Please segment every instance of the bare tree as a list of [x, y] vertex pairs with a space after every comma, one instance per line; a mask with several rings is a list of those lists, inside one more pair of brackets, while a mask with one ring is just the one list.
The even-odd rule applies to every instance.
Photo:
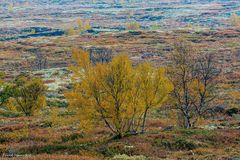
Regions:
[[203, 54], [198, 58], [198, 61], [195, 66], [195, 75], [198, 80], [202, 86], [203, 87], [198, 87], [198, 93], [199, 99], [194, 104], [196, 108], [196, 110], [199, 115], [199, 116], [203, 116], [210, 110], [212, 110], [212, 108], [217, 97], [216, 89], [218, 83], [217, 78], [220, 73], [220, 69], [217, 68], [215, 63], [214, 58], [211, 54], [205, 54], [201, 53]]
[[112, 50], [107, 48], [96, 48], [94, 47], [89, 49], [90, 55], [90, 59], [93, 64], [100, 63], [106, 63], [111, 61], [112, 59]]
[[180, 117], [185, 128], [190, 128], [195, 126], [195, 124], [200, 116], [204, 116], [202, 115], [211, 108], [211, 102], [216, 98], [215, 91], [215, 85], [214, 78], [218, 75], [216, 70], [215, 65], [212, 60], [212, 57], [208, 55], [201, 55], [199, 51], [191, 43], [184, 40], [179, 40], [174, 43], [174, 51], [171, 57], [172, 63], [168, 70], [169, 76], [174, 86], [174, 91], [173, 89], [172, 95], [174, 107], [180, 111]]

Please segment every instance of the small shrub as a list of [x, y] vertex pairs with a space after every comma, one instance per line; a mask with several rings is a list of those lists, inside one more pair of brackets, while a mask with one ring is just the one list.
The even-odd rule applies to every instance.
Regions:
[[166, 149], [173, 150], [191, 150], [197, 148], [197, 145], [194, 143], [187, 140], [186, 139], [185, 137], [178, 137], [176, 138], [172, 141], [167, 140], [163, 139], [159, 140], [160, 139], [155, 140], [154, 145], [159, 146], [157, 147], [162, 147]]
[[62, 142], [66, 142], [75, 140], [81, 138], [83, 138], [83, 135], [78, 133], [73, 133], [73, 134], [65, 136], [63, 136], [61, 137], [62, 141]]
[[180, 150], [191, 150], [197, 148], [197, 145], [196, 147], [195, 143], [188, 141], [183, 137], [179, 137], [175, 139], [174, 142], [174, 148]]
[[170, 141], [163, 139], [156, 139], [154, 143], [155, 146], [159, 147], [163, 147], [167, 149], [172, 149], [172, 143]]
[[102, 147], [98, 149], [98, 152], [103, 155], [105, 156], [103, 157], [109, 157], [114, 155], [114, 153], [110, 148], [106, 147]]

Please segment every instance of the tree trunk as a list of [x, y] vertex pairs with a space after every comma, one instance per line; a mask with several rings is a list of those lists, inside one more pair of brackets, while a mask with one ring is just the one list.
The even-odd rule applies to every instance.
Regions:
[[184, 120], [185, 124], [184, 125], [186, 129], [188, 129], [192, 127], [190, 119], [188, 116], [184, 116], [185, 118], [185, 122]]
[[149, 107], [145, 107], [147, 108], [145, 109], [143, 118], [142, 127], [141, 126], [142, 130], [141, 128], [141, 133], [144, 133], [145, 132], [145, 128], [146, 122], [147, 114]]
[[25, 116], [29, 117], [33, 115], [32, 114], [31, 112], [25, 112]]

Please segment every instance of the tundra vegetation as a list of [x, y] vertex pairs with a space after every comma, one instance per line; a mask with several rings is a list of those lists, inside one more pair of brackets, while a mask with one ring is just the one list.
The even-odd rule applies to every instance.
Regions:
[[0, 159], [7, 160], [60, 160], [156, 160], [160, 159], [207, 160], [236, 160], [240, 158], [240, 104], [240, 44], [239, 13], [240, 1], [234, 0], [214, 0], [208, 1], [196, 0], [192, 1], [188, 0], [97, 0], [56, 0], [52, 1], [40, 0], [13, 0], [0, 2], [1, 13], [0, 34]]
[[[221, 155], [230, 156], [238, 156], [237, 148], [239, 144], [237, 122], [231, 122], [231, 129], [220, 129], [226, 127], [226, 124], [208, 125], [212, 121], [210, 116], [225, 115], [230, 117], [237, 116], [239, 112], [239, 108], [233, 108], [225, 111], [223, 107], [216, 107], [217, 101], [219, 97], [218, 92], [220, 70], [217, 66], [214, 58], [209, 54], [201, 53], [200, 49], [190, 42], [184, 39], [177, 39], [173, 44], [172, 54], [170, 58], [171, 62], [167, 67], [158, 67], [148, 62], [144, 62], [134, 65], [126, 54], [115, 55], [111, 60], [103, 61], [104, 56], [96, 58], [91, 62], [91, 54], [81, 49], [74, 49], [72, 55], [74, 62], [68, 69], [71, 74], [71, 80], [62, 98], [66, 98], [67, 106], [62, 109], [57, 106], [49, 106], [46, 98], [48, 87], [41, 78], [28, 74], [20, 74], [12, 80], [8, 80], [5, 75], [1, 72], [1, 114], [4, 118], [1, 123], [5, 124], [9, 116], [13, 118], [13, 122], [19, 126], [2, 126], [0, 134], [1, 148], [1, 154], [15, 157], [16, 155], [33, 154], [35, 158], [39, 158], [86, 159], [150, 159], [171, 157], [172, 158], [182, 157], [190, 153], [189, 159], [196, 157], [203, 159], [210, 156], [213, 150], [217, 149], [215, 158]], [[8, 146], [11, 142], [19, 143], [30, 139], [44, 145], [38, 145], [19, 147], [15, 150]], [[220, 139], [226, 139], [230, 145], [227, 155], [220, 147], [226, 143]], [[53, 155], [65, 151], [70, 156]], [[234, 92], [230, 95], [237, 100], [239, 94]], [[160, 150], [158, 155], [154, 150]], [[232, 130], [231, 136], [227, 133]]]

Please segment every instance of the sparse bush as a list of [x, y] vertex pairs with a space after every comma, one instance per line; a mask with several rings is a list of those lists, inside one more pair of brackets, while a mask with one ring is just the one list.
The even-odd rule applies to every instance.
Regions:
[[170, 141], [163, 139], [156, 139], [154, 143], [155, 146], [159, 147], [163, 147], [167, 149], [172, 149], [172, 143]]
[[191, 150], [197, 148], [196, 144], [192, 142], [188, 141], [187, 141], [185, 137], [179, 137], [175, 139], [174, 142], [174, 148], [180, 150]]

